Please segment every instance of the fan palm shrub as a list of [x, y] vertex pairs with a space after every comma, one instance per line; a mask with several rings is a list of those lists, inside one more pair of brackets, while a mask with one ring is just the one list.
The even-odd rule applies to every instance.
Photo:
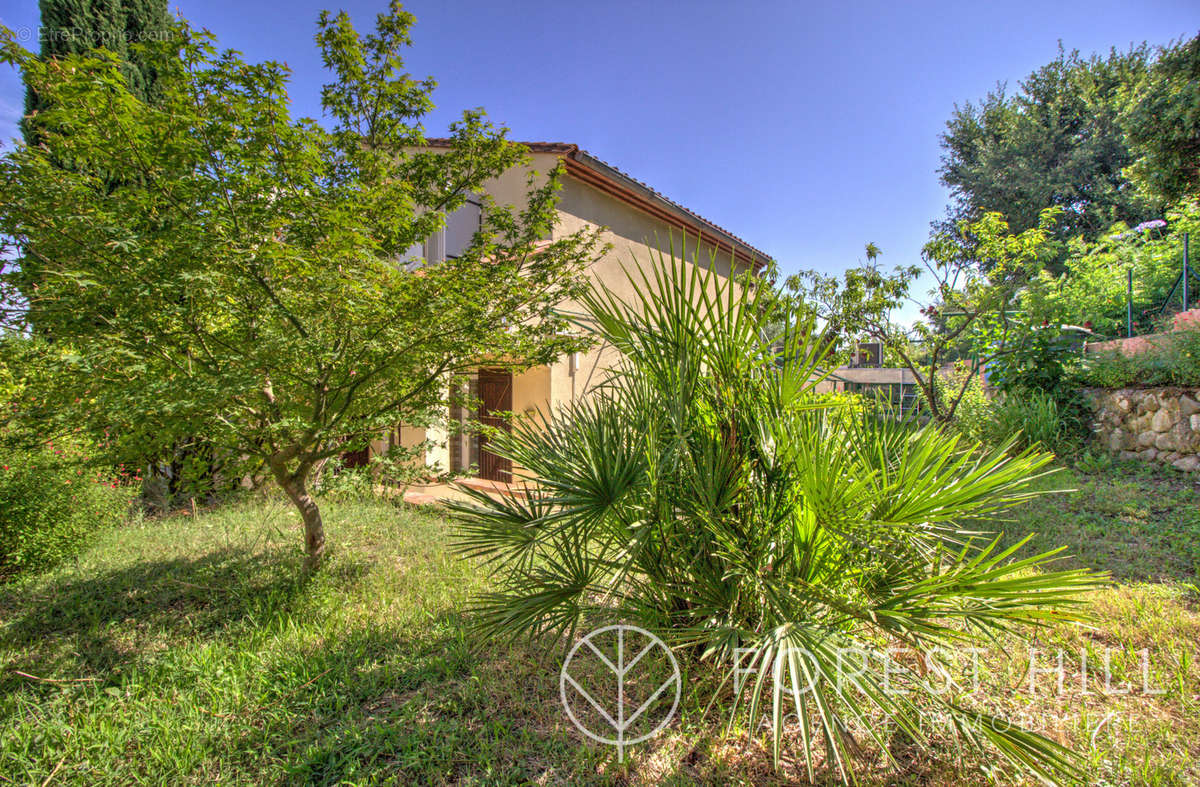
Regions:
[[[1079, 594], [1101, 580], [1088, 572], [1047, 570], [1053, 552], [1020, 559], [968, 526], [1028, 499], [1030, 481], [1044, 471], [1049, 455], [985, 449], [944, 431], [902, 423], [813, 393], [823, 362], [813, 325], [761, 287], [744, 286], [662, 253], [646, 272], [629, 274], [636, 296], [627, 302], [601, 286], [584, 298], [586, 326], [622, 354], [622, 363], [593, 395], [499, 436], [488, 444], [531, 479], [527, 497], [496, 499], [480, 494], [458, 506], [460, 549], [491, 566], [497, 589], [476, 601], [477, 620], [490, 634], [574, 636], [581, 626], [621, 620], [658, 633], [685, 657], [727, 668], [737, 660], [757, 677], [738, 686], [727, 680], [714, 694], [733, 719], [746, 710], [754, 720], [769, 712], [776, 763], [786, 739], [797, 743], [811, 777], [816, 753], [843, 780], [853, 779], [856, 753], [868, 738], [889, 758], [882, 720], [919, 745], [927, 741], [927, 717], [937, 713], [966, 744], [998, 752], [1014, 765], [1053, 780], [1077, 767], [1076, 755], [1048, 739], [997, 720], [927, 680], [945, 670], [940, 654], [984, 641], [997, 634], [1081, 618]], [[850, 652], [869, 655], [865, 669], [841, 670]], [[794, 719], [799, 735], [783, 734]]]

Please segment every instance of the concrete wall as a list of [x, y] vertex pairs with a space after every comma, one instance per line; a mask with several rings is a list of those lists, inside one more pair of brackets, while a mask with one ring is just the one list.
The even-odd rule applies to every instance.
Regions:
[[1200, 469], [1200, 390], [1161, 387], [1157, 388], [1108, 390], [1104, 389], [1089, 389], [1084, 392], [1093, 412], [1091, 428], [1096, 440], [1104, 449], [1125, 459], [1136, 459], [1168, 464], [1180, 470], [1193, 471]]
[[[915, 384], [916, 380], [914, 373], [909, 368], [887, 367], [860, 367], [856, 368], [840, 367], [831, 374], [847, 382], [866, 384]], [[837, 390], [843, 390], [840, 386]]]

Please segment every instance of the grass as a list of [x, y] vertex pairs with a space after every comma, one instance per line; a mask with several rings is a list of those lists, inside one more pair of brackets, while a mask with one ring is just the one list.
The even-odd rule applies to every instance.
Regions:
[[1179, 582], [1200, 584], [1200, 483], [1195, 476], [1140, 462], [1110, 462], [1089, 457], [1084, 462], [1044, 479], [1043, 488], [1076, 490], [1068, 496], [1052, 495], [1037, 499], [1019, 512], [1018, 526], [1006, 528], [1014, 532], [1035, 532], [1032, 547], [1044, 550], [1066, 545], [1070, 565], [1103, 568], [1121, 582]]
[[[373, 501], [324, 504], [334, 554], [325, 570], [308, 578], [301, 570], [299, 519], [283, 502], [260, 500], [201, 514], [138, 522], [106, 533], [76, 564], [0, 587], [0, 783], [108, 783], [757, 784], [796, 781], [799, 770], [773, 771], [761, 741], [723, 737], [723, 719], [702, 713], [707, 698], [685, 688], [679, 721], [619, 766], [609, 750], [584, 741], [561, 711], [557, 689], [562, 650], [552, 645], [482, 643], [469, 630], [465, 602], [487, 582], [479, 567], [455, 558], [446, 547], [450, 525], [436, 514]], [[993, 690], [993, 702], [1086, 753], [1090, 783], [1179, 785], [1200, 783], [1200, 579], [1200, 490], [1177, 474], [1109, 466], [1064, 472], [1052, 482], [1079, 490], [1028, 505], [1006, 531], [1038, 531], [1037, 546], [1067, 543], [1077, 563], [1110, 570], [1121, 582], [1091, 598], [1099, 622], [1093, 630], [1073, 626], [1042, 635], [1036, 646], [1045, 654], [1065, 649], [1066, 693], [1057, 695], [1054, 675], [1038, 673], [1031, 693], [1024, 647], [984, 655], [980, 675]], [[905, 772], [867, 771], [868, 784], [987, 784], [979, 763], [902, 749]], [[1094, 678], [1086, 695], [1078, 686], [1083, 651], [1096, 671], [1108, 652], [1113, 688]], [[1143, 648], [1146, 658], [1149, 695], [1141, 691]], [[1136, 688], [1129, 695], [1114, 692], [1125, 680]]]

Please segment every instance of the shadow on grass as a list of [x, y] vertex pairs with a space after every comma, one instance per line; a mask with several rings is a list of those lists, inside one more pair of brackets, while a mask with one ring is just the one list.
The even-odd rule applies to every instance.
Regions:
[[[470, 633], [468, 617], [450, 610], [431, 619], [419, 630], [409, 631], [370, 625], [310, 656], [290, 655], [271, 665], [271, 673], [289, 676], [282, 684], [302, 685], [302, 675], [316, 673], [319, 677], [279, 707], [288, 717], [286, 735], [273, 736], [283, 745], [271, 754], [283, 768], [282, 780], [287, 783], [324, 784], [371, 783], [533, 783], [548, 770], [561, 774], [560, 783], [589, 783], [588, 748], [567, 729], [557, 702], [557, 674], [503, 649], [481, 649]], [[262, 717], [254, 722], [258, 727], [271, 722]]]
[[[234, 626], [251, 626], [302, 606], [307, 588], [314, 578], [304, 571], [294, 550], [277, 549], [253, 553], [229, 547], [196, 557], [143, 562], [81, 576], [69, 575], [38, 582], [0, 588], [0, 618], [10, 667], [0, 679], [0, 693], [9, 693], [22, 683], [12, 677], [11, 669], [43, 670], [51, 673], [67, 670], [104, 681], [109, 673], [138, 665], [178, 641], [215, 637]], [[353, 581], [365, 568], [343, 565], [338, 567], [339, 578]]]
[[[196, 751], [247, 781], [331, 783], [401, 779], [416, 784], [489, 773], [520, 784], [552, 763], [573, 760], [579, 747], [563, 729], [530, 723], [530, 714], [544, 714], [540, 699], [556, 700], [557, 678], [528, 661], [506, 667], [504, 650], [479, 649], [463, 613], [448, 608], [405, 627], [379, 616], [354, 617], [327, 625], [329, 591], [353, 585], [367, 568], [342, 556], [315, 575], [306, 574], [293, 548], [255, 552], [227, 548], [192, 558], [172, 558], [92, 571], [85, 576], [67, 574], [0, 589], [0, 618], [4, 642], [0, 697], [39, 707], [41, 714], [78, 728], [69, 745], [90, 747], [86, 760], [119, 778], [138, 776], [150, 781], [193, 780]], [[138, 727], [149, 720], [169, 731], [156, 758], [136, 765], [119, 757]], [[22, 761], [23, 777], [37, 784], [57, 765], [60, 745]], [[221, 661], [206, 661], [210, 642], [229, 642], [232, 650], [215, 649]], [[15, 674], [18, 670], [47, 679], [39, 681]], [[228, 652], [241, 652], [246, 658], [227, 661]], [[58, 774], [70, 781], [70, 763]]]

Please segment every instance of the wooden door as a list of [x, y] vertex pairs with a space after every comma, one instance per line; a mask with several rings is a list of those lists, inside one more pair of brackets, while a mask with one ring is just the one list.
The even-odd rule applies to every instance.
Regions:
[[341, 458], [345, 468], [358, 468], [368, 466], [370, 459], [370, 447], [364, 447], [364, 448], [343, 453]]
[[[492, 369], [480, 369], [478, 377], [478, 393], [480, 401], [479, 421], [486, 426], [499, 428], [507, 431], [512, 428], [507, 416], [512, 408], [512, 376], [510, 372]], [[484, 434], [480, 436], [479, 464], [480, 470], [479, 477], [483, 479], [507, 483], [512, 481], [512, 472], [511, 460], [499, 457], [487, 450], [488, 436]]]

